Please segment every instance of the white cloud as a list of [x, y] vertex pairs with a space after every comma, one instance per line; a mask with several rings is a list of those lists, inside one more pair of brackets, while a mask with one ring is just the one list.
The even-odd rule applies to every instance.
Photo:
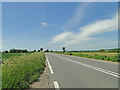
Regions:
[[82, 35], [87, 36], [94, 35], [98, 34], [112, 31], [117, 29], [118, 27], [118, 20], [117, 22], [118, 18], [118, 15], [116, 14], [115, 16], [110, 19], [101, 20], [90, 24], [84, 27], [80, 28], [80, 30], [82, 30], [81, 36]]
[[[72, 18], [65, 24], [64, 25], [62, 28], [63, 29], [67, 29], [68, 30], [78, 25], [83, 18], [83, 14], [85, 13], [86, 9], [90, 3], [83, 3], [77, 6], [79, 7], [76, 8]], [[75, 37], [73, 32], [64, 32], [58, 35], [54, 36], [50, 42], [50, 43], [54, 44], [52, 43], [64, 43], [73, 39], [73, 37]]]
[[41, 26], [47, 26], [47, 23], [45, 22], [40, 23], [43, 25]]
[[117, 13], [110, 19], [101, 20], [94, 22], [93, 22], [83, 27], [81, 27], [79, 33], [69, 32], [64, 32], [61, 34], [57, 35], [54, 37], [53, 38], [51, 42], [54, 43], [56, 43], [61, 42], [64, 46], [68, 46], [70, 45], [82, 43], [93, 39], [96, 38], [92, 36], [94, 35], [104, 33], [114, 31], [112, 30], [117, 30], [118, 26], [118, 13]]
[[49, 43], [55, 43], [60, 42], [70, 37], [67, 37], [73, 34], [71, 33], [73, 32], [64, 32], [64, 33], [57, 35], [54, 37], [53, 38], [51, 42]]
[[46, 25], [46, 23], [44, 22], [42, 22], [42, 25]]

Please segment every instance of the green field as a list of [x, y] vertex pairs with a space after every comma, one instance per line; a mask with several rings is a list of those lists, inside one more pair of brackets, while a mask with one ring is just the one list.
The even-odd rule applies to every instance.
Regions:
[[25, 54], [20, 54], [22, 53], [16, 54], [18, 53], [14, 54], [11, 54], [13, 56], [10, 56], [10, 54], [11, 53], [3, 54], [5, 56], [3, 57], [7, 59], [3, 61], [2, 68], [2, 88], [29, 88], [29, 84], [37, 80], [41, 73], [43, 73], [43, 71], [45, 67], [45, 56], [43, 52], [33, 52], [35, 53]]
[[20, 56], [25, 53], [2, 53], [2, 58], [5, 59], [9, 58], [10, 57], [16, 56]]
[[64, 52], [66, 53], [62, 52], [54, 52], [57, 53], [68, 55], [72, 55], [81, 57], [92, 58], [102, 60], [111, 61], [115, 62], [119, 62], [119, 58], [117, 57], [119, 57], [118, 53], [108, 52], [109, 53], [105, 52]]

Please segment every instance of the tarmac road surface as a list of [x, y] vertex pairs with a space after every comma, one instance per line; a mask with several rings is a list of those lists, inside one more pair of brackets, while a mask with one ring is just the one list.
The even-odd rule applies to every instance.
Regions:
[[118, 79], [120, 78], [118, 72], [118, 65], [119, 64], [105, 61], [91, 59], [79, 57], [75, 56], [65, 55], [53, 53], [45, 53], [47, 59], [49, 70], [51, 74], [50, 75], [51, 82], [53, 82], [53, 86], [56, 88], [118, 88]]

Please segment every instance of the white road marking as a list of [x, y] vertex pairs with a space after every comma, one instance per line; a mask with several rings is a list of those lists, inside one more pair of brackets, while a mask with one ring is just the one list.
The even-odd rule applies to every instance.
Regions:
[[54, 74], [52, 67], [50, 64], [50, 63], [47, 57], [46, 56], [47, 63], [48, 61], [48, 66], [50, 70], [51, 74]]
[[60, 90], [59, 85], [57, 81], [54, 81], [54, 85], [55, 89]]
[[120, 74], [109, 70], [104, 69], [94, 66], [86, 64], [80, 62], [74, 61], [70, 59], [62, 57], [58, 55], [54, 55], [57, 56], [66, 60], [73, 62], [77, 64], [82, 65], [89, 68], [102, 72], [113, 76], [119, 78], [120, 78]]

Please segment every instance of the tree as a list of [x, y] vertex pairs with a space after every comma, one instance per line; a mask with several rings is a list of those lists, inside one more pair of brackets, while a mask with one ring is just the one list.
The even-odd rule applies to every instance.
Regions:
[[44, 52], [49, 52], [49, 49], [48, 49]]
[[104, 52], [105, 50], [104, 49], [100, 49], [100, 52]]
[[49, 52], [54, 52], [52, 50]]
[[40, 51], [43, 51], [43, 48], [40, 48]]
[[62, 48], [63, 52], [65, 52], [65, 47]]
[[13, 53], [24, 53], [28, 52], [27, 49], [23, 50], [19, 49], [10, 49], [10, 51], [8, 52]]
[[7, 49], [6, 51], [5, 49], [4, 53], [8, 53]]
[[47, 52], [49, 52], [49, 49], [47, 49]]
[[28, 52], [26, 48], [24, 51], [24, 52]]
[[16, 50], [14, 49], [10, 49], [10, 51], [8, 52], [12, 53], [16, 53]]
[[40, 50], [37, 51], [40, 52]]

